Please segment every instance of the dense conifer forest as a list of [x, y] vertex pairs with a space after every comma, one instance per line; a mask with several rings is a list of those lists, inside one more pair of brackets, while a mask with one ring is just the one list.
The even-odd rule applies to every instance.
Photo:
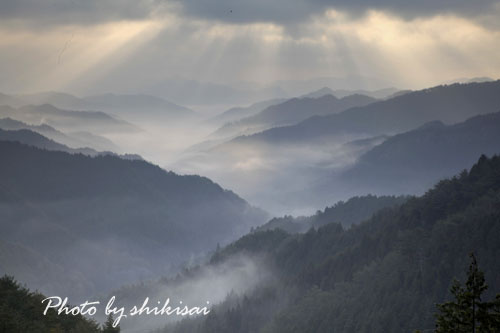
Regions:
[[215, 308], [208, 317], [184, 321], [174, 327], [169, 327], [165, 332], [404, 332], [435, 330], [437, 305], [451, 299], [450, 289], [454, 284], [454, 278], [465, 281], [470, 252], [474, 252], [489, 287], [482, 297], [490, 299], [500, 292], [500, 174], [500, 156], [489, 158], [482, 156], [472, 168], [450, 179], [443, 180], [421, 197], [411, 198], [399, 207], [383, 209], [368, 220], [347, 230], [339, 223], [331, 223], [317, 229], [312, 228], [304, 234], [289, 234], [280, 229], [251, 233], [217, 252], [212, 259], [213, 264], [239, 253], [264, 257], [278, 276], [274, 282], [267, 282], [241, 298], [231, 294], [226, 302]]

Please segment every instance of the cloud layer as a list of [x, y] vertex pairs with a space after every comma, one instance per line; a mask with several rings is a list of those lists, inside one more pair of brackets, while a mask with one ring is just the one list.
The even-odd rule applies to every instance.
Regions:
[[429, 0], [414, 1], [392, 0], [308, 0], [279, 0], [275, 1], [257, 0], [253, 1], [237, 0], [207, 0], [201, 1], [193, 0], [178, 1], [184, 13], [200, 18], [219, 21], [237, 23], [270, 22], [288, 25], [307, 20], [316, 15], [320, 15], [329, 10], [343, 11], [355, 16], [362, 15], [372, 10], [386, 11], [407, 19], [444, 14], [453, 14], [466, 17], [475, 17], [489, 13], [497, 1], [493, 0], [470, 1], [464, 0], [445, 0], [441, 1]]
[[272, 1], [262, 0], [247, 1], [243, 0], [89, 0], [19, 0], [17, 1], [0, 1], [0, 16], [4, 19], [11, 19], [39, 23], [47, 25], [54, 24], [92, 24], [126, 20], [141, 20], [168, 13], [181, 13], [189, 17], [205, 20], [240, 24], [257, 23], [271, 23], [287, 25], [294, 25], [308, 20], [314, 16], [320, 16], [329, 10], [341, 11], [356, 16], [365, 14], [371, 10], [384, 11], [407, 19], [446, 14], [450, 14], [466, 17], [482, 17], [499, 8], [496, 0], [480, 0], [476, 1], [460, 0], [444, 0], [440, 1], [430, 0], [413, 1], [391, 0], [281, 0]]
[[[54, 0], [48, 1], [21, 0], [17, 1], [0, 1], [0, 91], [9, 92], [51, 90], [62, 90], [80, 94], [106, 92], [141, 92], [159, 94], [169, 86], [165, 82], [182, 78], [228, 84], [240, 81], [248, 81], [267, 84], [281, 80], [299, 80], [320, 77], [367, 77], [403, 88], [413, 88], [436, 84], [459, 77], [488, 76], [495, 78], [500, 76], [500, 46], [499, 5], [492, 1], [394, 1], [386, 0], [368, 1], [278, 0], [274, 1], [208, 0], [141, 0], [137, 1], [99, 0]], [[271, 89], [280, 90], [275, 84]]]

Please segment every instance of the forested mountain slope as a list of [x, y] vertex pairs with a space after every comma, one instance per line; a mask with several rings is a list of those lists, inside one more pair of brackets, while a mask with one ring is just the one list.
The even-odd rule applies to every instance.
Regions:
[[207, 251], [214, 249], [217, 243], [229, 242], [265, 221], [266, 215], [233, 193], [200, 176], [180, 176], [141, 160], [127, 160], [112, 156], [91, 157], [39, 149], [14, 142], [0, 141], [0, 225], [2, 232], [0, 236], [0, 274], [11, 274], [24, 283], [48, 293], [68, 293], [72, 295], [89, 295], [120, 284], [169, 272], [174, 267]]
[[454, 278], [464, 279], [470, 251], [475, 253], [489, 285], [487, 298], [500, 291], [500, 241], [500, 156], [489, 158], [482, 156], [470, 170], [450, 179], [443, 180], [421, 197], [410, 199], [399, 207], [381, 210], [368, 221], [345, 231], [339, 223], [333, 223], [301, 235], [290, 235], [280, 230], [259, 232], [247, 235], [214, 255], [212, 262], [217, 263], [242, 253], [266, 258], [272, 271], [276, 272], [277, 277], [274, 283], [266, 283], [244, 297], [233, 297], [214, 309], [207, 318], [182, 322], [175, 327], [170, 327], [169, 332], [400, 332], [412, 332], [417, 329], [430, 330], [434, 328], [435, 304], [450, 298], [449, 289]]

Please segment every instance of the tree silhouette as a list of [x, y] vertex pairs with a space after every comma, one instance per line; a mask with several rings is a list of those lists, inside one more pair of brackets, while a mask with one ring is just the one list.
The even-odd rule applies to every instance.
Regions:
[[437, 305], [440, 312], [437, 316], [436, 329], [436, 333], [446, 333], [450, 332], [457, 333], [465, 332], [469, 333], [484, 332], [500, 332], [500, 296], [499, 294], [493, 302], [484, 302], [481, 298], [482, 293], [488, 288], [485, 282], [484, 273], [479, 270], [475, 255], [470, 253], [471, 261], [467, 275], [467, 280], [465, 286], [461, 286], [460, 282], [455, 280], [451, 288], [451, 292], [455, 299], [452, 301]]
[[120, 326], [118, 325], [115, 327], [113, 327], [114, 318], [113, 318], [112, 314], [109, 314], [106, 321], [103, 326], [102, 328], [102, 332], [105, 333], [119, 333], [120, 331]]

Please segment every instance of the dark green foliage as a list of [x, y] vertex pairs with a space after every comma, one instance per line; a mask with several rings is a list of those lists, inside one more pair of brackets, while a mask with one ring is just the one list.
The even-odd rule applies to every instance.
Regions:
[[[280, 282], [277, 286], [264, 285], [260, 288], [273, 288], [277, 299], [286, 299], [285, 304], [275, 307], [268, 321], [263, 315], [255, 332], [365, 332], [373, 333], [428, 331], [435, 327], [435, 304], [444, 302], [448, 297], [447, 293], [455, 277], [462, 278], [467, 255], [473, 251], [481, 260], [485, 279], [490, 282], [490, 288], [484, 292], [485, 299], [492, 298], [500, 289], [500, 174], [500, 157], [487, 158], [483, 155], [470, 171], [440, 182], [422, 197], [410, 199], [399, 207], [381, 210], [367, 221], [344, 230], [340, 224], [332, 223], [303, 234], [289, 235], [280, 230], [256, 232], [243, 238], [218, 252], [216, 261], [241, 251], [248, 254], [266, 255]], [[218, 327], [220, 332], [239, 332], [226, 329], [221, 324], [229, 320], [226, 312], [215, 312], [210, 318], [210, 327]], [[233, 307], [231, 317], [239, 318], [240, 323], [247, 320], [250, 310]], [[195, 332], [210, 332], [206, 322], [199, 320]], [[499, 309], [497, 304], [489, 310], [498, 317]], [[256, 291], [246, 296], [252, 301]], [[181, 324], [176, 332], [184, 332]]]
[[0, 332], [8, 333], [13, 332], [33, 333], [48, 332], [60, 333], [65, 332], [82, 333], [101, 332], [96, 322], [87, 319], [80, 315], [73, 315], [57, 314], [56, 310], [50, 309], [45, 316], [43, 314], [45, 307], [41, 302], [45, 296], [22, 287], [11, 277], [7, 276], [3, 276], [0, 280]]
[[461, 333], [478, 332], [483, 333], [496, 332], [500, 331], [500, 317], [497, 312], [500, 308], [500, 294], [497, 294], [496, 300], [492, 302], [484, 301], [481, 296], [488, 287], [485, 282], [484, 273], [478, 269], [478, 265], [475, 256], [471, 253], [471, 263], [468, 271], [466, 284], [463, 288], [456, 279], [451, 288], [451, 292], [454, 296], [454, 300], [438, 305], [439, 312], [437, 316], [436, 327], [436, 333]]

